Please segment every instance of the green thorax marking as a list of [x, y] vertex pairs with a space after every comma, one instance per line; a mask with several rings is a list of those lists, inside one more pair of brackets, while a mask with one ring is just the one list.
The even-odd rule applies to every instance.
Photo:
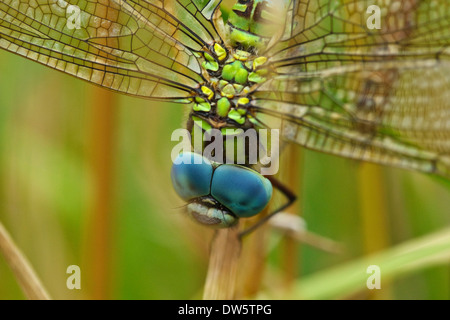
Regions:
[[226, 122], [238, 126], [242, 126], [248, 121], [252, 122], [252, 117], [248, 111], [251, 100], [251, 90], [254, 85], [262, 83], [266, 80], [269, 70], [266, 65], [267, 58], [263, 57], [259, 57], [252, 53], [242, 50], [230, 48], [226, 48], [217, 42], [208, 52], [203, 52], [204, 60], [202, 64], [205, 76], [209, 81], [200, 86], [200, 90], [197, 96], [193, 97], [193, 109], [194, 113], [200, 113], [214, 119], [214, 122]]

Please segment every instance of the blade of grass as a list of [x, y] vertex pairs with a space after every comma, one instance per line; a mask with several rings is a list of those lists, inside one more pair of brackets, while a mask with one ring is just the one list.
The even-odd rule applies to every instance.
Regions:
[[359, 259], [327, 270], [321, 271], [297, 281], [296, 285], [289, 295], [285, 295], [277, 298], [291, 299], [334, 299], [344, 297], [357, 291], [367, 289], [366, 282], [370, 275], [367, 271], [367, 267], [371, 265], [376, 265], [380, 268], [381, 274], [381, 288], [394, 278], [404, 276], [416, 271], [432, 266], [444, 264], [448, 264], [450, 260], [450, 228], [446, 228], [429, 235], [416, 239], [411, 240], [376, 254], [370, 255]]

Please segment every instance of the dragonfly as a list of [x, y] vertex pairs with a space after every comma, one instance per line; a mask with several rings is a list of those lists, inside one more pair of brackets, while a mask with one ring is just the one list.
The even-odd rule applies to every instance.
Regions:
[[[202, 136], [212, 129], [219, 130], [227, 139], [226, 129], [278, 129], [283, 143], [294, 143], [309, 149], [352, 159], [407, 169], [450, 178], [450, 2], [441, 0], [237, 0], [228, 11], [219, 0], [3, 0], [0, 4], [0, 48], [110, 90], [137, 97], [188, 105], [190, 112], [186, 127], [191, 134], [197, 130]], [[179, 154], [180, 163], [172, 167], [172, 179], [175, 190], [187, 203], [188, 213], [202, 224], [215, 227], [231, 227], [241, 218], [256, 215], [266, 207], [275, 188], [285, 194], [288, 202], [268, 216], [276, 214], [295, 200], [295, 195], [275, 179], [261, 174], [257, 168], [244, 161], [241, 165], [209, 160], [200, 153], [208, 146], [204, 144], [199, 149]]]

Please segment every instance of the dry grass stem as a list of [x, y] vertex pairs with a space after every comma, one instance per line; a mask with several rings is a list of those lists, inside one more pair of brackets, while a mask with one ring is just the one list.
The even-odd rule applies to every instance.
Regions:
[[21, 289], [26, 297], [31, 300], [47, 300], [51, 299], [49, 295], [36, 274], [31, 265], [19, 248], [18, 248], [9, 234], [2, 224], [0, 222], [0, 251], [13, 272]]
[[236, 280], [241, 249], [241, 242], [239, 236], [239, 229], [238, 226], [235, 227], [217, 230], [211, 244], [211, 249], [209, 263], [206, 280], [203, 297], [204, 300], [228, 300], [235, 299], [236, 295]]

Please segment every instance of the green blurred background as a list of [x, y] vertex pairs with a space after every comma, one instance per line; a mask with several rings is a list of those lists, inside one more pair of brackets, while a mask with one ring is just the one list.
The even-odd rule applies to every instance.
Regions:
[[[172, 131], [184, 125], [186, 110], [184, 106], [148, 101], [114, 94], [17, 56], [0, 51], [0, 219], [34, 267], [52, 298], [60, 299], [201, 299], [208, 263], [209, 245], [213, 232], [194, 223], [182, 213], [183, 203], [172, 190], [170, 179]], [[297, 244], [270, 231], [260, 288], [266, 298], [272, 291], [297, 283], [319, 272], [439, 230], [450, 225], [450, 188], [437, 180], [422, 174], [365, 164], [294, 148], [288, 164], [281, 168], [281, 176], [289, 176], [300, 198], [296, 209], [306, 221], [310, 231], [339, 242], [346, 248], [342, 254], [327, 253], [307, 245]], [[363, 288], [351, 294], [341, 292], [329, 298], [372, 299], [450, 299], [450, 268], [448, 263], [382, 281], [382, 290], [372, 291]], [[4, 259], [0, 255], [0, 299], [24, 299], [23, 295]], [[81, 269], [81, 290], [69, 290], [66, 286], [68, 265], [78, 265]]]

